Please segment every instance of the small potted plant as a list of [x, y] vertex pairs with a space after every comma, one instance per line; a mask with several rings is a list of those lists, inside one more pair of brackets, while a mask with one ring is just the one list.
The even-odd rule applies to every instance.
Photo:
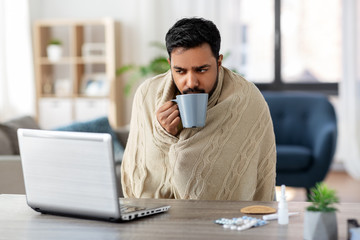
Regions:
[[339, 200], [336, 194], [335, 190], [329, 189], [325, 183], [317, 183], [315, 187], [311, 189], [309, 197], [309, 201], [313, 204], [306, 208], [304, 223], [304, 239], [308, 240], [313, 239], [321, 240], [322, 239], [333, 240], [337, 239], [337, 224], [336, 213], [337, 209], [333, 205], [339, 202]]
[[58, 61], [62, 56], [62, 44], [60, 40], [56, 39], [51, 39], [53, 40], [50, 40], [48, 45], [47, 48], [47, 54], [49, 61], [54, 62]]

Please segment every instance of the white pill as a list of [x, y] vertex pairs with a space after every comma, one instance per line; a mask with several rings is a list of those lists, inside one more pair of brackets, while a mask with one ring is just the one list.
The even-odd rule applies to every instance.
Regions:
[[231, 225], [227, 224], [225, 224], [224, 223], [223, 228], [230, 228]]
[[238, 219], [236, 222], [236, 224], [242, 224], [243, 222], [243, 220], [242, 219]]
[[240, 227], [238, 227], [237, 230], [239, 231], [243, 231], [244, 229], [244, 227], [242, 226]]

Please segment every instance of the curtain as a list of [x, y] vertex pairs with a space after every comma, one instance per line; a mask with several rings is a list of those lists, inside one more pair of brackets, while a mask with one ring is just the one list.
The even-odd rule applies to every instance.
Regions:
[[5, 79], [6, 74], [5, 69], [6, 69], [5, 62], [5, 42], [4, 44], [5, 37], [5, 33], [4, 29], [5, 23], [5, 14], [4, 5], [5, 7], [4, 1], [0, 1], [0, 52], [0, 120], [2, 120], [2, 115], [4, 114], [5, 110], [6, 101], [7, 97], [7, 93], [6, 88], [7, 90]]
[[32, 58], [31, 35], [31, 27], [29, 15], [29, 5], [28, 0], [2, 0], [0, 3], [0, 121], [21, 115], [35, 115], [35, 109], [34, 105], [35, 97], [34, 75]]
[[339, 126], [339, 130], [343, 135], [340, 140], [342, 142], [344, 150], [343, 157], [346, 169], [351, 176], [360, 180], [360, 70], [359, 66], [360, 62], [360, 10], [360, 3], [356, 0], [343, 0], [343, 79], [339, 87], [340, 103]]

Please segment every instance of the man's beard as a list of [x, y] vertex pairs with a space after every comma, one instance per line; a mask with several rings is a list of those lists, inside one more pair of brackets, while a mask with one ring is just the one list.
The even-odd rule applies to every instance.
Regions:
[[[171, 72], [172, 79], [178, 91], [182, 94], [197, 93], [205, 93], [205, 89], [201, 89], [197, 87], [193, 88], [189, 88], [185, 89], [182, 93], [181, 92], [177, 87], [174, 80], [172, 73]], [[209, 93], [209, 99], [215, 90], [217, 86], [218, 82], [218, 68], [217, 70], [216, 79], [215, 83], [213, 87]]]

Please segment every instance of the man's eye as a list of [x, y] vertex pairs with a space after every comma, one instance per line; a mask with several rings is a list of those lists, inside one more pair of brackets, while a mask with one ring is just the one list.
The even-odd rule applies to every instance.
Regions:
[[181, 74], [185, 72], [182, 70], [176, 70], [176, 73], [180, 73]]
[[199, 73], [200, 71], [202, 73], [207, 71], [209, 69], [199, 69]]

